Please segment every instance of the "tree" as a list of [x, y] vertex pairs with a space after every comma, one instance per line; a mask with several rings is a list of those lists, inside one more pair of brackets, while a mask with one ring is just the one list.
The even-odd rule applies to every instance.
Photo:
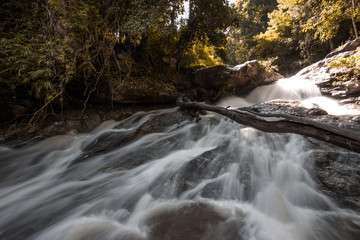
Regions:
[[314, 37], [319, 39], [322, 41], [326, 41], [336, 37], [341, 23], [347, 20], [352, 20], [353, 35], [357, 38], [357, 34], [356, 21], [360, 21], [360, 9], [358, 0], [322, 0], [320, 6], [319, 11], [310, 18], [306, 23], [304, 30], [315, 29], [315, 35]]
[[237, 64], [242, 63], [248, 60], [259, 57], [258, 52], [256, 48], [257, 43], [254, 37], [267, 29], [269, 20], [268, 14], [276, 8], [277, 4], [277, 0], [237, 0], [235, 7], [236, 17], [237, 21], [235, 26], [231, 27], [228, 33], [228, 44], [227, 48], [229, 60], [229, 63], [233, 64]]
[[37, 99], [39, 103], [37, 113], [42, 112], [46, 113], [48, 108], [63, 106], [64, 97], [71, 95], [78, 96], [83, 95], [85, 106], [91, 95], [101, 85], [114, 85], [122, 84], [122, 74], [129, 71], [129, 66], [126, 61], [119, 58], [116, 46], [129, 44], [136, 47], [150, 28], [160, 30], [167, 20], [165, 14], [168, 8], [164, 8], [164, 2], [169, 5], [171, 1], [163, 1], [157, 4], [152, 1], [131, 1], [127, 0], [117, 1], [82, 0], [78, 1], [72, 0], [30, 1], [32, 2], [10, 0], [1, 3], [1, 48], [0, 63], [4, 71], [1, 72], [1, 82], [7, 84], [7, 89], [25, 89], [20, 93], [23, 98]]
[[189, 0], [189, 17], [186, 24], [180, 30], [180, 36], [177, 45], [177, 49], [176, 53], [179, 64], [187, 50], [197, 42], [201, 42], [206, 45], [214, 46], [216, 52], [220, 57], [225, 58], [226, 56], [225, 47], [227, 42], [225, 33], [224, 32], [232, 23], [233, 19], [231, 9], [227, 1], [223, 0]]
[[313, 37], [315, 30], [313, 29], [304, 30], [309, 18], [315, 17], [322, 8], [321, 3], [317, 0], [278, 0], [278, 4], [277, 9], [270, 13], [268, 27], [266, 31], [256, 36], [258, 50], [260, 51], [262, 57], [266, 59], [276, 57], [277, 59], [275, 63], [279, 66], [281, 72], [285, 74], [291, 74], [303, 66], [314, 62], [324, 57], [329, 52], [329, 47], [324, 43], [318, 40]]
[[[251, 9], [259, 9], [259, 6], [265, 6], [257, 4], [255, 8], [251, 7], [252, 0], [239, 0], [237, 6], [237, 8], [242, 20], [240, 24], [240, 28], [230, 31], [229, 49], [235, 49], [229, 52], [232, 59], [240, 58], [243, 61], [256, 57], [266, 60], [271, 61], [279, 66], [279, 70], [284, 74], [291, 74], [298, 70], [302, 66], [310, 64], [324, 57], [331, 50], [351, 37], [349, 33], [353, 28], [352, 37], [357, 35], [356, 21], [359, 21], [359, 4], [358, 0], [284, 0], [278, 0], [276, 7], [269, 11], [267, 23], [262, 25], [265, 29], [259, 31], [260, 27], [255, 24], [257, 14], [261, 15], [259, 11], [251, 11]], [[252, 40], [246, 34], [250, 32], [249, 36], [256, 32]]]
[[183, 13], [185, 1], [173, 0], [44, 0], [29, 1], [5, 0], [1, 2], [0, 27], [0, 63], [1, 67], [0, 76], [1, 92], [8, 92], [6, 101], [18, 100], [22, 97], [36, 103], [34, 106], [37, 114], [60, 109], [75, 98], [85, 107], [95, 92], [97, 96], [112, 96], [119, 88], [138, 80], [140, 76], [159, 72], [164, 74], [164, 58], [176, 56], [179, 60], [189, 50], [202, 57], [205, 49], [225, 58], [224, 49], [226, 42], [224, 31], [230, 23], [230, 9], [226, 0], [191, 0], [191, 17], [184, 26], [177, 23], [178, 16]]
[[257, 43], [257, 47], [261, 57], [267, 59], [276, 57], [276, 63], [279, 67], [281, 73], [289, 74], [293, 71], [289, 66], [289, 61], [296, 61], [297, 59], [293, 59], [293, 56], [299, 56], [298, 46], [299, 34], [300, 33], [298, 16], [300, 15], [299, 7], [293, 1], [285, 0], [279, 0], [277, 8], [268, 15], [269, 19], [268, 26], [265, 32], [261, 33], [255, 37]]
[[358, 32], [356, 24], [356, 19], [355, 19], [358, 11], [355, 6], [355, 0], [352, 0], [352, 13], [351, 17], [353, 25], [354, 32], [355, 36], [355, 38], [358, 38]]

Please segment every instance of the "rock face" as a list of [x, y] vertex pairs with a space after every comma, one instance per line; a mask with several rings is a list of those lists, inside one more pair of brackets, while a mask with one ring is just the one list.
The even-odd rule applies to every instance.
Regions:
[[275, 72], [271, 71], [267, 71], [258, 61], [254, 60], [255, 61], [248, 61], [243, 64], [232, 67], [228, 65], [220, 65], [203, 69], [197, 72], [194, 77], [194, 85], [210, 93], [211, 97], [220, 96], [218, 97], [223, 97], [227, 95], [234, 95], [232, 94], [241, 95], [247, 93], [258, 86], [269, 84], [274, 82], [282, 77], [281, 75]]
[[341, 81], [339, 84], [338, 76], [342, 76], [347, 74], [352, 69], [340, 68], [333, 68], [328, 64], [333, 61], [337, 58], [345, 58], [349, 57], [353, 55], [360, 50], [360, 38], [349, 42], [338, 49], [329, 54], [325, 59], [311, 65], [307, 67], [300, 71], [297, 75], [302, 76], [306, 79], [313, 80], [320, 89], [321, 93], [338, 99], [345, 103], [360, 103], [360, 81]]
[[359, 171], [360, 160], [359, 155], [351, 152], [335, 151], [320, 151], [318, 152], [314, 152], [311, 157], [314, 161], [313, 175], [318, 189], [339, 203], [340, 206], [360, 211], [360, 169]]

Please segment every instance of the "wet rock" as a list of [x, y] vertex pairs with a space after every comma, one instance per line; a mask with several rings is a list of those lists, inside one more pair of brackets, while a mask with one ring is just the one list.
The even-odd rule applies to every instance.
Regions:
[[340, 206], [360, 211], [360, 168], [359, 170], [360, 162], [360, 155], [352, 152], [332, 151], [315, 151], [311, 156], [314, 162], [314, 167], [312, 171], [317, 187], [319, 190], [340, 204]]
[[355, 124], [360, 124], [360, 116], [355, 116], [357, 117], [353, 117], [352, 120]]
[[317, 105], [316, 104], [312, 104], [312, 106], [308, 106], [304, 107], [304, 106], [300, 101], [280, 100], [274, 100], [265, 103], [257, 104], [249, 107], [247, 108], [251, 110], [262, 114], [282, 114], [293, 115], [301, 117], [305, 117], [318, 116], [328, 115], [328, 113]]
[[247, 93], [258, 86], [269, 84], [274, 82], [282, 77], [281, 75], [275, 72], [271, 71], [267, 71], [258, 61], [254, 60], [255, 61], [249, 61], [237, 66], [221, 65], [216, 66], [203, 69], [198, 71], [195, 75], [195, 79], [194, 81], [195, 85], [199, 87], [208, 91], [208, 94], [214, 97], [213, 95], [221, 95], [221, 97], [228, 95], [234, 94], [239, 95]]
[[[206, 152], [189, 162], [182, 171], [178, 180], [180, 184], [179, 191], [179, 196], [184, 193], [187, 194], [186, 191], [192, 189], [203, 181], [214, 178], [220, 174], [224, 167], [238, 161], [238, 159], [230, 154], [224, 156], [224, 153], [228, 152], [226, 149], [230, 143], [225, 141], [223, 144], [215, 149]], [[251, 163], [251, 159], [243, 159], [240, 170], [239, 176], [239, 180], [244, 188], [241, 196], [243, 200], [250, 200]], [[210, 182], [205, 185], [201, 191], [201, 197], [215, 199], [231, 198], [231, 196], [225, 196], [222, 191], [222, 187], [221, 182]], [[239, 197], [234, 191], [234, 198]], [[190, 195], [192, 197], [196, 197], [191, 195]]]
[[346, 58], [354, 55], [360, 48], [360, 38], [359, 38], [344, 45], [330, 54], [324, 59], [309, 66], [300, 71], [297, 75], [301, 76], [307, 79], [314, 81], [319, 88], [322, 94], [330, 96], [334, 98], [340, 99], [344, 103], [353, 103], [360, 104], [360, 82], [355, 80], [349, 81], [339, 81], [338, 78], [342, 76], [350, 74], [352, 70], [344, 68], [331, 68], [330, 63], [338, 58]]
[[[134, 140], [150, 133], [159, 132], [170, 126], [183, 121], [190, 117], [185, 113], [176, 109], [169, 109], [171, 110], [160, 111], [160, 113], [151, 115], [144, 112], [140, 112], [121, 122], [115, 127], [119, 129], [130, 127], [144, 119], [142, 118], [146, 115], [146, 120], [138, 127], [126, 132], [105, 132], [92, 141], [84, 143], [83, 154], [72, 163], [70, 167], [72, 167], [88, 159], [89, 156], [94, 157], [104, 152], [108, 152], [109, 151], [130, 143]], [[113, 169], [117, 169], [121, 168], [126, 169], [141, 165], [144, 161], [148, 160], [145, 156], [138, 161], [127, 161], [132, 159], [131, 154], [121, 160], [114, 166], [112, 166]], [[160, 151], [153, 147], [154, 151]]]
[[[281, 114], [289, 115], [316, 121], [319, 122], [356, 131], [360, 131], [359, 117], [352, 115], [331, 115], [317, 105], [313, 103], [311, 107], [307, 104], [305, 108], [301, 102], [297, 101], [283, 100], [275, 100], [259, 104], [258, 104], [244, 108], [262, 114], [272, 114], [281, 118]], [[354, 107], [359, 107], [359, 105]]]
[[150, 227], [149, 238], [151, 240], [158, 240], [163, 239], [180, 240], [184, 239], [191, 240], [205, 239], [212, 240], [224, 239], [229, 240], [242, 240], [243, 238], [242, 228], [245, 222], [241, 219], [245, 216], [239, 209], [235, 214], [235, 218], [229, 209], [223, 209], [204, 203], [189, 203], [176, 206], [159, 209], [153, 214], [148, 216], [144, 223]]
[[140, 105], [137, 106], [115, 106], [114, 108], [97, 106], [95, 107], [90, 107], [84, 112], [80, 109], [69, 110], [64, 112], [62, 116], [49, 116], [41, 121], [36, 122], [36, 124], [28, 125], [29, 119], [27, 119], [6, 125], [0, 125], [0, 131], [2, 134], [2, 138], [0, 138], [0, 142], [18, 147], [38, 141], [51, 136], [68, 134], [71, 135], [88, 132], [92, 131], [105, 121], [112, 119], [118, 121], [122, 120], [140, 111], [149, 111], [165, 107], [161, 105], [144, 106]]

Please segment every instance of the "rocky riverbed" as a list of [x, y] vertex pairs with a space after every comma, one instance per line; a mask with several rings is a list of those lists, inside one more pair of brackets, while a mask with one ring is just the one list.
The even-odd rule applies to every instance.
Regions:
[[[37, 122], [29, 126], [26, 121], [19, 121], [1, 126], [1, 144], [11, 145], [15, 147], [23, 146], [56, 135], [72, 135], [94, 131], [98, 131], [109, 126], [136, 113], [140, 116], [144, 116], [138, 111], [146, 111], [167, 107], [165, 106], [134, 106], [118, 106], [113, 109], [102, 107], [93, 107], [82, 113], [82, 110], [73, 110], [64, 112], [63, 116], [55, 116], [46, 118], [43, 122]], [[342, 206], [360, 211], [360, 192], [358, 187], [360, 183], [359, 155], [337, 147], [308, 138], [309, 147], [314, 150], [309, 159], [313, 167], [309, 169], [312, 174], [318, 189], [336, 201]], [[221, 66], [204, 70], [198, 73], [195, 78], [196, 90], [192, 92], [194, 98], [209, 96], [215, 97], [230, 85], [237, 91], [225, 93], [229, 94], [238, 92], [243, 94], [256, 86], [274, 82], [279, 76], [274, 73], [267, 73], [259, 67], [258, 62], [250, 62], [235, 68]], [[356, 131], [360, 131], [360, 115], [332, 115], [316, 104], [304, 106], [303, 102], [296, 100], [275, 100], [250, 106], [249, 109], [262, 113], [285, 114], [309, 118], [316, 121], [335, 125]], [[106, 136], [102, 141], [110, 142], [114, 147], [128, 142], [145, 134], [164, 129], [175, 122], [195, 117], [184, 112], [175, 111], [150, 120], [135, 132], [121, 138], [114, 139], [110, 136]], [[334, 57], [354, 54], [357, 48], [347, 51], [342, 51], [328, 58], [301, 71], [298, 75], [316, 82], [322, 92], [334, 97], [339, 96], [331, 87], [334, 80], [331, 70], [327, 64]], [[341, 99], [347, 108], [360, 111], [360, 106], [358, 101], [360, 92], [355, 89], [351, 94], [342, 95]], [[88, 151], [101, 151], [101, 144], [90, 147]], [[219, 79], [211, 85], [206, 83], [215, 77]], [[196, 160], [193, 167], [198, 168]], [[202, 96], [195, 95], [199, 93], [206, 94]], [[130, 121], [136, 121], [136, 117]]]

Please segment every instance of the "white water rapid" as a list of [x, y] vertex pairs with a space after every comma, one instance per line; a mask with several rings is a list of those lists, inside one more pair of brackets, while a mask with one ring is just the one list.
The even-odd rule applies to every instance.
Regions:
[[304, 77], [300, 75], [295, 75], [295, 76], [278, 80], [276, 83], [259, 87], [253, 91], [244, 98], [234, 96], [223, 99], [217, 104], [220, 106], [225, 107], [229, 106], [233, 108], [237, 108], [249, 106], [255, 104], [277, 99], [292, 100], [296, 100], [301, 102], [301, 106], [310, 108], [315, 105], [323, 109], [331, 115], [344, 115], [348, 114], [355, 115], [360, 115], [360, 110], [352, 109], [347, 106], [343, 106], [335, 100], [328, 97], [322, 96], [320, 91], [313, 81], [304, 79]]
[[[103, 125], [91, 133], [72, 136], [58, 136], [15, 149], [8, 146], [0, 146], [0, 239], [79, 240], [101, 239], [132, 240], [184, 239], [189, 240], [292, 240], [338, 239], [355, 240], [360, 239], [360, 213], [341, 208], [316, 189], [310, 172], [313, 162], [310, 156], [313, 151], [304, 137], [291, 134], [268, 134], [233, 122], [219, 115], [210, 113], [198, 123], [176, 116], [177, 121], [169, 121], [166, 116], [178, 113], [175, 108], [144, 113], [138, 113], [123, 121]], [[234, 98], [221, 104], [237, 107], [278, 98], [300, 100], [305, 103], [314, 102], [334, 114], [352, 113], [334, 101], [321, 97], [315, 85], [300, 79], [280, 80], [277, 84], [255, 89], [246, 99]], [[160, 129], [152, 130], [154, 120], [171, 123]]]

